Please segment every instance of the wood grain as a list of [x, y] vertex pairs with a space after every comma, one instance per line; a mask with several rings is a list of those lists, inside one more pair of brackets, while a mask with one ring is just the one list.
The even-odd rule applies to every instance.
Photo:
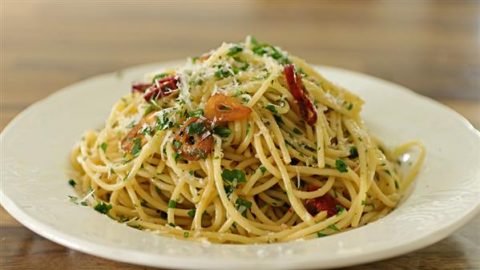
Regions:
[[[2, 130], [14, 116], [31, 104], [70, 84], [97, 74], [118, 70], [132, 65], [176, 59], [199, 54], [218, 45], [222, 40], [233, 41], [242, 39], [248, 34], [253, 34], [259, 39], [281, 46], [313, 63], [336, 66], [365, 73], [398, 83], [447, 105], [467, 118], [475, 127], [480, 128], [480, 1], [243, 1], [68, 1], [2, 0], [1, 7], [0, 126]], [[0, 269], [151, 269], [106, 260], [68, 249], [44, 239], [25, 228], [0, 207]], [[353, 270], [366, 269], [480, 269], [480, 215], [449, 237], [433, 245], [397, 258], [349, 268]]]

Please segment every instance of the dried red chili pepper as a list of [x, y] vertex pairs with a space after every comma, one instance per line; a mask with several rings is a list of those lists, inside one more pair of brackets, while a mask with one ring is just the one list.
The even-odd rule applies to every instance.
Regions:
[[178, 89], [177, 84], [179, 81], [178, 77], [168, 77], [158, 80], [157, 80], [151, 85], [146, 93], [145, 92], [144, 98], [146, 101], [150, 101], [152, 99], [156, 99], [170, 95]]
[[305, 202], [305, 206], [307, 210], [310, 214], [315, 215], [322, 211], [327, 211], [327, 216], [329, 217], [337, 214], [338, 210], [337, 208], [337, 204], [334, 198], [328, 194], [323, 195], [323, 196], [311, 199], [307, 199]]
[[308, 96], [308, 92], [305, 87], [302, 81], [301, 75], [295, 71], [295, 67], [291, 64], [289, 64], [284, 67], [284, 73], [287, 83], [288, 87], [291, 92], [300, 115], [309, 125], [314, 125], [317, 120], [317, 112], [312, 102]]
[[139, 92], [144, 93], [152, 84], [150, 83], [136, 82], [132, 84], [132, 92]]

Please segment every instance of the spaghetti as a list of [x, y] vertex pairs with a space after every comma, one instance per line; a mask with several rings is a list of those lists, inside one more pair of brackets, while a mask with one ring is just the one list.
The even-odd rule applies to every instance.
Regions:
[[[190, 59], [181, 67], [148, 75], [143, 82], [133, 84], [131, 93], [121, 98], [113, 107], [104, 127], [99, 131], [87, 131], [71, 153], [71, 163], [75, 171], [73, 186], [86, 197], [77, 202], [89, 205], [112, 218], [134, 227], [183, 238], [223, 243], [268, 243], [320, 237], [351, 229], [374, 221], [388, 214], [398, 203], [418, 173], [425, 155], [422, 144], [415, 141], [400, 146], [390, 151], [368, 132], [359, 116], [363, 103], [359, 97], [328, 81], [302, 60], [290, 55], [277, 47], [259, 42], [248, 36], [245, 42], [234, 44], [224, 43], [221, 47], [197, 58]], [[419, 149], [416, 160], [407, 170], [399, 159], [413, 148]]]

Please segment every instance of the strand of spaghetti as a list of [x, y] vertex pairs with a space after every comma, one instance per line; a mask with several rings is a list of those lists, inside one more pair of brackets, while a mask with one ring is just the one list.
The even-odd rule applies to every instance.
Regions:
[[255, 186], [248, 194], [245, 194], [252, 196], [263, 192], [269, 189], [278, 183], [279, 179], [275, 177], [272, 177], [271, 179], [264, 183], [260, 185]]
[[324, 168], [325, 166], [325, 148], [324, 135], [323, 120], [322, 122], [321, 120], [316, 122], [315, 127], [316, 138], [317, 146], [316, 148], [317, 154], [318, 168]]
[[224, 223], [225, 219], [225, 212], [222, 204], [220, 199], [217, 197], [215, 197], [214, 202], [215, 210], [215, 214], [214, 221], [211, 226], [206, 229], [213, 231], [218, 231], [222, 224]]
[[286, 146], [284, 137], [283, 136], [278, 125], [273, 116], [272, 113], [269, 112], [265, 114], [265, 115], [270, 124], [271, 129], [272, 127], [273, 137], [274, 137], [276, 142], [279, 147], [282, 154], [283, 160], [287, 165], [291, 162], [291, 158]]
[[292, 207], [296, 213], [302, 220], [313, 224], [312, 218], [310, 214], [306, 210], [304, 206], [300, 203], [299, 199], [295, 197], [293, 188], [285, 166], [282, 161], [272, 140], [269, 134], [267, 129], [256, 113], [254, 112], [252, 116], [254, 120], [265, 140], [267, 144], [270, 149], [271, 153], [280, 172], [286, 191], [289, 201]]
[[264, 94], [273, 82], [275, 78], [277, 78], [280, 72], [280, 66], [271, 59], [266, 58], [268, 59], [265, 59], [266, 65], [267, 68], [270, 75], [264, 80], [261, 86], [256, 92], [249, 102], [248, 101], [247, 106], [252, 107], [257, 103], [257, 102]]
[[258, 205], [255, 200], [252, 201], [251, 212], [256, 215], [255, 216], [258, 220], [266, 224], [274, 225], [275, 223], [275, 222], [269, 219], [265, 214], [258, 206]]
[[[175, 211], [176, 206], [175, 206], [179, 196], [180, 192], [183, 187], [183, 186], [185, 183], [185, 179], [183, 178], [179, 180], [171, 196], [169, 201], [167, 213], [167, 219], [168, 223], [173, 224], [175, 224]], [[170, 204], [174, 204], [173, 206]]]
[[198, 230], [202, 228], [201, 222], [202, 220], [203, 213], [205, 210], [209, 201], [207, 198], [210, 196], [213, 191], [214, 185], [213, 172], [213, 168], [210, 160], [205, 160], [205, 166], [207, 169], [207, 184], [201, 197], [203, 197], [202, 198], [196, 208], [195, 214], [192, 225], [192, 229]]
[[213, 165], [215, 185], [219, 196], [230, 218], [232, 218], [236, 223], [245, 228], [248, 232], [259, 235], [265, 234], [266, 232], [251, 225], [249, 221], [240, 214], [238, 212], [232, 205], [232, 204], [227, 197], [224, 187], [222, 178], [221, 173], [221, 158], [222, 154], [221, 147], [221, 140], [218, 136], [214, 136], [215, 140], [215, 144], [213, 156], [218, 158], [213, 160]]
[[261, 141], [260, 134], [256, 134], [254, 137], [254, 147], [256, 151], [257, 155], [257, 156], [262, 164], [266, 169], [267, 171], [276, 177], [279, 178], [281, 177], [280, 174], [279, 170], [269, 161], [265, 155]]
[[[347, 129], [352, 136], [358, 151], [360, 167], [360, 183], [358, 195], [352, 202], [351, 208], [355, 209], [354, 214], [353, 220], [351, 224], [352, 228], [358, 226], [363, 209], [361, 202], [365, 200], [367, 189], [367, 179], [368, 175], [367, 166], [367, 155], [372, 154], [370, 150], [367, 154], [367, 145], [365, 145], [365, 141], [369, 139], [359, 128], [354, 121], [348, 119], [344, 119], [344, 123]], [[376, 164], [376, 159], [372, 159], [368, 160]]]
[[399, 146], [393, 150], [393, 155], [394, 159], [398, 158], [400, 155], [408, 151], [411, 147], [416, 146], [419, 148], [419, 155], [407, 175], [404, 179], [402, 184], [400, 188], [400, 192], [404, 192], [411, 184], [413, 180], [417, 175], [418, 174], [423, 163], [425, 158], [425, 152], [426, 154], [425, 148], [420, 142], [416, 141], [412, 141]]
[[320, 188], [314, 191], [309, 192], [307, 191], [303, 191], [297, 190], [294, 192], [295, 196], [301, 199], [309, 199], [323, 196], [324, 195], [330, 190], [331, 190], [333, 185], [335, 181], [335, 177], [329, 177], [327, 182]]

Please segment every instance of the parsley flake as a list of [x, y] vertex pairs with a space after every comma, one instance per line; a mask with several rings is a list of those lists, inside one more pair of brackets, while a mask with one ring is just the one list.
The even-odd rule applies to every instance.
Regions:
[[188, 113], [188, 116], [191, 117], [199, 117], [204, 115], [204, 111], [203, 109], [199, 109]]
[[188, 134], [191, 135], [200, 134], [204, 132], [206, 128], [204, 123], [202, 122], [196, 122], [189, 124], [186, 129]]
[[344, 161], [340, 159], [337, 159], [335, 163], [336, 167], [337, 170], [341, 172], [346, 172], [348, 171], [348, 167]]
[[233, 56], [243, 51], [243, 48], [239, 46], [234, 46], [230, 48], [228, 53], [226, 54], [229, 56]]
[[346, 209], [342, 206], [340, 205], [336, 205], [337, 212], [337, 216], [342, 214]]
[[353, 147], [350, 147], [350, 153], [349, 157], [352, 158], [357, 158], [358, 156], [358, 151], [356, 147], [355, 146], [351, 146]]
[[336, 225], [334, 224], [330, 225], [329, 224], [328, 228], [335, 231], [339, 232], [340, 231]]
[[173, 143], [174, 148], [179, 149], [182, 145], [183, 144], [179, 141], [178, 140], [174, 140]]
[[225, 169], [222, 173], [222, 178], [224, 182], [225, 193], [226, 192], [228, 196], [233, 193], [233, 190], [237, 187], [238, 183], [245, 183], [246, 179], [245, 175], [242, 171], [238, 170], [231, 170]]
[[236, 169], [232, 170], [225, 169], [222, 173], [222, 177], [224, 181], [235, 186], [239, 183], [244, 183], [246, 182], [246, 178], [244, 172], [241, 171]]
[[252, 202], [245, 200], [241, 198], [237, 198], [236, 202], [235, 200], [236, 209], [242, 214], [243, 214], [247, 211], [246, 210], [251, 208], [252, 204]]
[[76, 185], [76, 183], [73, 179], [69, 179], [68, 182], [69, 185], [73, 187], [77, 186]]
[[169, 200], [168, 204], [168, 208], [176, 208], [176, 206], [177, 202], [174, 200]]
[[318, 238], [327, 236], [328, 235], [321, 232], [317, 232], [317, 236]]
[[103, 214], [107, 214], [112, 207], [112, 205], [111, 205], [103, 202], [99, 202], [95, 205], [94, 209], [99, 212]]
[[214, 134], [216, 134], [223, 138], [226, 138], [230, 136], [231, 132], [231, 130], [227, 127], [218, 126], [213, 129]]
[[187, 213], [189, 217], [194, 218], [194, 217], [196, 213], [196, 209], [192, 209], [187, 212]]
[[156, 75], [155, 75], [152, 80], [152, 84], [153, 83], [157, 80], [167, 77], [169, 74], [167, 73], [161, 73]]
[[140, 152], [142, 148], [141, 142], [141, 138], [138, 137], [133, 139], [133, 146], [131, 150], [131, 153], [133, 156], [137, 156]]
[[274, 105], [273, 104], [269, 104], [264, 107], [273, 113], [278, 113]]
[[107, 143], [103, 142], [100, 146], [100, 148], [104, 151], [102, 152], [106, 152], [108, 146]]

